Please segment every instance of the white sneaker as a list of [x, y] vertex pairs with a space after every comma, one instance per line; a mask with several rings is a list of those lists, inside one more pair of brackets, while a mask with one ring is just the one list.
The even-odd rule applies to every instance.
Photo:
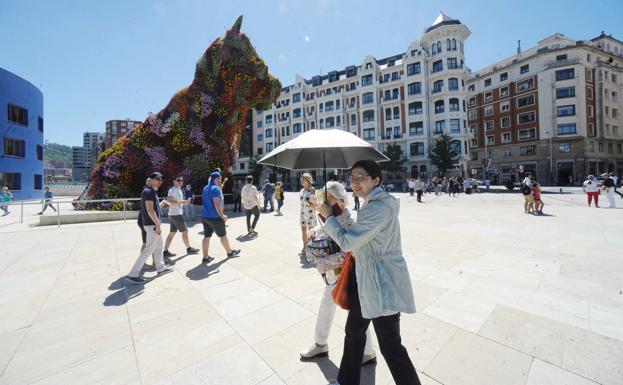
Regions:
[[328, 356], [328, 344], [322, 345], [324, 346], [319, 346], [318, 344], [314, 343], [309, 349], [301, 351], [300, 354], [301, 358], [308, 359], [321, 356]]
[[369, 355], [364, 354], [362, 361], [362, 366], [364, 366], [370, 364], [376, 363], [376, 356], [374, 351]]

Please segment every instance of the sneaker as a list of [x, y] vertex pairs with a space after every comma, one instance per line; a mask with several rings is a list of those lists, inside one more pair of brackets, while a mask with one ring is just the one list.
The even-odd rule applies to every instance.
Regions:
[[306, 359], [311, 359], [317, 357], [323, 357], [328, 356], [328, 344], [323, 345], [319, 345], [315, 343], [311, 346], [311, 347], [307, 349], [300, 352], [300, 354], [301, 358]]
[[240, 249], [233, 249], [228, 252], [227, 253], [227, 258], [233, 258], [238, 257], [241, 251]]
[[253, 228], [252, 227], [251, 232], [252, 234], [257, 235], [258, 235], [258, 232]]
[[202, 263], [209, 263], [213, 261], [214, 259], [214, 257], [208, 256], [203, 258], [202, 259]]
[[374, 351], [369, 355], [364, 354], [362, 361], [362, 366], [364, 366], [370, 364], [376, 363], [376, 356]]
[[165, 256], [163, 259], [166, 265], [173, 265], [176, 263], [169, 258], [170, 257]]
[[195, 254], [199, 252], [199, 249], [197, 249], [192, 247], [188, 247], [186, 250], [187, 254]]
[[169, 258], [175, 256], [176, 256], [176, 254], [169, 252], [171, 251], [166, 250], [163, 252], [163, 256], [167, 258]]
[[157, 276], [161, 276], [172, 272], [175, 270], [170, 266], [165, 266], [163, 269], [157, 272]]
[[140, 277], [133, 277], [127, 276], [124, 278], [124, 282], [131, 285], [143, 285], [147, 282], [146, 281], [144, 278]]

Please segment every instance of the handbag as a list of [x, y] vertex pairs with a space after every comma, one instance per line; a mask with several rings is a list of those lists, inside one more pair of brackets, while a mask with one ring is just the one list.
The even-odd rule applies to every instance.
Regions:
[[342, 266], [342, 270], [338, 280], [332, 292], [332, 296], [335, 303], [341, 308], [345, 310], [349, 310], [351, 300], [349, 290], [349, 283], [350, 275], [354, 267], [355, 262], [351, 252], [347, 252], [344, 262]]
[[324, 258], [332, 254], [338, 253], [340, 250], [339, 246], [330, 238], [326, 237], [327, 238], [315, 239], [317, 238], [308, 240], [306, 248], [306, 259], [308, 263], [313, 263], [316, 259], [320, 258]]

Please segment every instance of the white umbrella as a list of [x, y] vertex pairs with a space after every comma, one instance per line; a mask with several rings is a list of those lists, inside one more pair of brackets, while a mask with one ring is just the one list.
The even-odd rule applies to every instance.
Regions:
[[294, 170], [301, 169], [322, 169], [331, 168], [346, 169], [351, 167], [357, 160], [364, 160], [385, 161], [389, 160], [386, 156], [375, 149], [373, 145], [351, 133], [337, 129], [314, 129], [304, 133], [293, 139], [279, 146], [262, 158], [258, 163], [266, 165]]

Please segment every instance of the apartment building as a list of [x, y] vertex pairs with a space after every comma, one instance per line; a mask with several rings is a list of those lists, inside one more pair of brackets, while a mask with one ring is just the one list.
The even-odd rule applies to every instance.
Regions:
[[558, 33], [539, 41], [536, 46], [524, 51], [519, 48], [515, 56], [505, 59], [472, 74], [467, 82], [468, 94], [468, 124], [473, 137], [470, 141], [470, 172], [483, 177], [486, 166], [486, 177], [498, 183], [521, 177], [520, 172], [532, 172], [541, 183], [559, 185], [576, 184], [588, 175], [609, 171], [622, 175], [623, 171], [623, 137], [619, 129], [623, 126], [621, 95], [623, 84], [621, 77], [623, 69], [623, 42], [604, 34], [588, 41], [576, 41]]
[[119, 138], [125, 135], [129, 132], [136, 126], [143, 122], [137, 121], [133, 121], [129, 119], [123, 120], [110, 120], [106, 122], [105, 135], [105, 149], [110, 148], [117, 140]]
[[[470, 34], [469, 29], [459, 21], [441, 13], [432, 25], [426, 29], [420, 39], [409, 44], [405, 52], [381, 59], [368, 55], [360, 65], [353, 65], [307, 79], [297, 75], [294, 84], [284, 87], [280, 96], [271, 109], [264, 111], [253, 111], [253, 155], [259, 158], [279, 145], [310, 129], [342, 129], [353, 133], [373, 144], [378, 150], [383, 151], [390, 145], [399, 145], [408, 171], [404, 176], [429, 176], [433, 169], [428, 156], [428, 150], [435, 139], [444, 132], [452, 136], [455, 148], [461, 157], [455, 173], [459, 175], [467, 173], [469, 157], [468, 146], [471, 135], [467, 127], [466, 88], [469, 72], [465, 64], [463, 45]], [[296, 184], [300, 173], [287, 173], [282, 176], [286, 183]], [[238, 159], [236, 168], [248, 167], [249, 158]]]

